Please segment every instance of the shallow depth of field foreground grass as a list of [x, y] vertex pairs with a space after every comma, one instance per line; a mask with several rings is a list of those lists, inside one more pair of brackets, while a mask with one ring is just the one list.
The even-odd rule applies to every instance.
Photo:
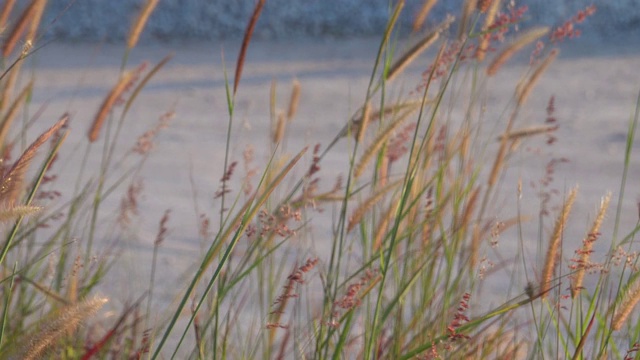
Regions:
[[[407, 35], [395, 27], [405, 2], [390, 0], [388, 25], [381, 35], [366, 96], [356, 102], [332, 142], [292, 148], [288, 132], [305, 90], [294, 80], [286, 109], [280, 109], [275, 81], [271, 88], [269, 145], [246, 152], [241, 160], [232, 156], [239, 112], [235, 96], [243, 91], [242, 74], [253, 30], [267, 1], [257, 1], [235, 63], [225, 63], [227, 114], [214, 114], [226, 120], [226, 150], [221, 179], [209, 189], [194, 189], [194, 207], [202, 211], [196, 233], [205, 249], [181, 284], [158, 283], [158, 254], [170, 232], [171, 210], [159, 220], [147, 288], [138, 290], [124, 307], [108, 303], [120, 295], [105, 293], [104, 281], [121, 250], [117, 242], [105, 244], [103, 239], [127, 237], [142, 189], [138, 177], [147, 161], [163, 161], [152, 156], [158, 133], [171, 130], [172, 108], [132, 145], [121, 141], [131, 119], [130, 108], [172, 57], [171, 53], [152, 64], [132, 67], [128, 59], [158, 1], [147, 0], [131, 26], [118, 79], [104, 79], [114, 84], [86, 130], [71, 195], [56, 191], [56, 166], [66, 161], [59, 153], [70, 131], [84, 131], [78, 118], [29, 108], [38, 73], [26, 62], [37, 53], [47, 26], [39, 24], [47, 0], [34, 0], [20, 8], [6, 0], [1, 12], [3, 70], [0, 82], [0, 213], [5, 237], [0, 245], [1, 291], [0, 358], [21, 359], [159, 358], [246, 359], [260, 358], [455, 359], [463, 358], [640, 359], [640, 327], [635, 309], [640, 297], [636, 236], [640, 223], [621, 222], [640, 104], [629, 104], [630, 117], [620, 181], [615, 192], [602, 191], [602, 197], [580, 237], [566, 236], [572, 213], [581, 188], [554, 182], [554, 169], [567, 159], [550, 157], [542, 179], [507, 176], [511, 161], [532, 147], [552, 153], [562, 139], [556, 136], [562, 121], [555, 116], [557, 104], [551, 94], [537, 124], [525, 124], [521, 117], [537, 84], [561, 54], [561, 44], [578, 36], [581, 23], [598, 14], [592, 5], [553, 27], [522, 27], [528, 9], [497, 0], [466, 1], [459, 13], [438, 23], [426, 21], [437, 1], [427, 0], [415, 19], [413, 32]], [[514, 93], [498, 118], [488, 118], [484, 100], [488, 86], [514, 57], [529, 59], [530, 66], [513, 83]], [[323, 158], [345, 147], [346, 168], [326, 168]], [[427, 65], [419, 79], [402, 75], [418, 58]], [[499, 278], [509, 301], [484, 288], [490, 278]], [[153, 302], [159, 286], [176, 294], [174, 304]], [[310, 234], [330, 218], [329, 238]], [[33, 122], [51, 122], [50, 128], [39, 136], [32, 131]], [[113, 197], [123, 197], [118, 215], [107, 205]], [[523, 192], [536, 192], [536, 203], [523, 202]], [[505, 236], [515, 245], [499, 250], [499, 244]], [[318, 244], [307, 249], [300, 238], [311, 238]]]

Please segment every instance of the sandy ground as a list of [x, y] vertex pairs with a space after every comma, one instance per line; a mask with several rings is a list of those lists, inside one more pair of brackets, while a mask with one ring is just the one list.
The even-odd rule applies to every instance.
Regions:
[[[135, 49], [128, 60], [131, 67], [147, 60], [153, 64], [172, 51], [176, 56], [148, 85], [131, 110], [121, 142], [124, 151], [165, 112], [175, 108], [176, 119], [159, 137], [154, 152], [143, 168], [144, 190], [139, 213], [130, 232], [119, 235], [123, 252], [102, 291], [117, 303], [135, 298], [148, 282], [152, 245], [156, 235], [159, 220], [166, 209], [171, 209], [170, 232], [160, 251], [157, 296], [157, 308], [162, 311], [177, 293], [179, 275], [200, 256], [202, 247], [198, 235], [198, 212], [204, 212], [216, 218], [220, 204], [212, 200], [222, 174], [227, 121], [222, 51], [228, 67], [232, 69], [239, 44], [200, 43], [183, 45], [151, 45]], [[556, 117], [559, 122], [558, 143], [551, 148], [541, 147], [540, 154], [526, 149], [541, 146], [536, 143], [523, 145], [523, 151], [512, 159], [510, 171], [501, 183], [505, 196], [494, 208], [497, 220], [512, 217], [516, 202], [516, 182], [521, 177], [524, 185], [522, 204], [527, 212], [536, 215], [539, 201], [529, 183], [543, 177], [545, 164], [552, 157], [565, 157], [571, 161], [557, 168], [553, 187], [562, 192], [579, 183], [580, 192], [567, 236], [573, 245], [564, 250], [574, 252], [595, 213], [597, 204], [606, 191], [612, 191], [615, 205], [618, 197], [628, 123], [640, 86], [640, 54], [627, 47], [583, 42], [567, 45], [556, 62], [543, 77], [519, 120], [521, 126], [542, 124], [549, 95], [556, 98]], [[292, 79], [297, 78], [303, 87], [298, 115], [288, 131], [287, 151], [294, 153], [306, 145], [328, 144], [364, 98], [378, 39], [327, 41], [312, 40], [293, 43], [255, 42], [251, 46], [239, 91], [231, 151], [232, 159], [241, 161], [244, 147], [251, 143], [256, 150], [256, 164], [265, 162], [268, 156], [269, 110], [269, 88], [273, 79], [277, 81], [278, 107], [286, 108]], [[98, 46], [53, 44], [40, 51], [32, 60], [36, 83], [32, 112], [46, 102], [45, 114], [36, 127], [42, 130], [67, 110], [73, 115], [71, 135], [64, 147], [65, 162], [57, 165], [63, 194], [71, 194], [79, 162], [86, 149], [85, 134], [102, 99], [117, 79], [123, 53], [122, 46], [108, 45]], [[511, 100], [518, 78], [525, 72], [526, 60], [510, 64], [497, 76], [483, 83], [487, 129], [504, 126], [503, 111]], [[314, 215], [312, 232], [294, 243], [301, 256], [314, 255], [326, 257], [331, 228], [332, 209], [328, 208], [324, 215]], [[621, 217], [622, 234], [634, 227], [637, 220], [640, 171], [640, 141], [636, 140]], [[344, 141], [321, 163], [326, 175], [325, 187], [330, 187], [337, 173], [344, 173], [348, 144]], [[420, 75], [432, 58], [423, 55], [390, 90], [392, 94], [406, 93], [418, 84]], [[99, 232], [108, 235], [118, 211], [122, 191], [106, 201]], [[486, 283], [489, 293], [506, 294], [490, 300], [498, 304], [508, 297], [504, 277]], [[504, 235], [497, 250], [503, 258], [513, 256], [518, 239]], [[526, 234], [532, 253], [538, 244], [536, 224]], [[448, 105], [453, 122], [464, 117], [464, 107]], [[612, 214], [603, 232], [607, 244], [611, 238]], [[89, 162], [97, 167], [99, 153], [94, 150]], [[540, 259], [531, 259], [531, 271], [538, 269]], [[497, 255], [489, 249], [486, 255], [496, 261]], [[194, 196], [197, 200], [199, 211], [195, 211]]]

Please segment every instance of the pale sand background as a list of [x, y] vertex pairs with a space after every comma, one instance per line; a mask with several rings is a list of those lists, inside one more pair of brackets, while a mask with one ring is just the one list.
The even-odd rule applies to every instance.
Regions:
[[[156, 148], [143, 170], [144, 194], [140, 203], [140, 214], [130, 234], [119, 234], [123, 251], [101, 292], [113, 300], [111, 304], [117, 309], [121, 302], [137, 298], [148, 283], [152, 247], [159, 220], [166, 209], [171, 209], [170, 234], [161, 247], [155, 299], [160, 314], [186, 283], [178, 277], [202, 255], [190, 176], [192, 171], [200, 209], [217, 219], [220, 204], [212, 200], [222, 173], [227, 116], [221, 53], [223, 47], [228, 69], [233, 69], [238, 43], [194, 43], [183, 45], [148, 45], [135, 49], [129, 60], [131, 67], [147, 59], [154, 64], [167, 54], [176, 51], [175, 57], [147, 86], [130, 112], [121, 145], [128, 149], [139, 135], [153, 126], [162, 114], [174, 107], [177, 115], [171, 126], [159, 135]], [[540, 124], [544, 121], [546, 104], [551, 94], [556, 98], [556, 116], [560, 126], [555, 147], [541, 147], [541, 153], [568, 158], [571, 162], [558, 166], [553, 187], [561, 192], [578, 183], [580, 192], [566, 237], [565, 258], [569, 258], [580, 243], [602, 195], [609, 190], [613, 192], [612, 208], [596, 255], [602, 256], [609, 244], [613, 214], [617, 201], [628, 122], [640, 87], [640, 53], [629, 47], [582, 41], [566, 45], [558, 59], [541, 80], [530, 101], [522, 113], [517, 127]], [[234, 180], [242, 178], [242, 152], [246, 144], [254, 144], [257, 165], [268, 159], [269, 119], [268, 110], [270, 82], [274, 79], [278, 82], [278, 106], [286, 108], [292, 79], [297, 78], [303, 88], [298, 114], [289, 129], [288, 152], [294, 153], [306, 145], [327, 144], [363, 100], [379, 39], [337, 41], [255, 42], [251, 45], [238, 95], [230, 159], [240, 161]], [[69, 197], [81, 154], [85, 151], [86, 131], [102, 99], [116, 81], [123, 52], [123, 46], [109, 45], [100, 46], [54, 44], [43, 49], [32, 58], [36, 83], [32, 114], [42, 104], [47, 103], [44, 115], [30, 134], [32, 138], [66, 111], [73, 113], [72, 132], [63, 149], [65, 162], [57, 164], [55, 170], [62, 177], [58, 186]], [[512, 159], [509, 175], [501, 183], [504, 198], [494, 208], [498, 220], [513, 217], [516, 200], [516, 181], [521, 176], [524, 184], [523, 210], [537, 217], [538, 199], [528, 184], [541, 178], [549, 157], [524, 151]], [[497, 77], [486, 80], [486, 129], [502, 129], [505, 122], [503, 111], [509, 103], [518, 78], [525, 69], [526, 61], [511, 62]], [[311, 233], [290, 241], [301, 258], [315, 255], [326, 261], [335, 209], [328, 206], [323, 214], [312, 213]], [[640, 194], [640, 140], [636, 140], [621, 217], [622, 235], [634, 227], [638, 218], [636, 203]], [[324, 189], [331, 187], [337, 174], [345, 174], [348, 144], [343, 140], [321, 164]], [[406, 74], [390, 88], [391, 94], [406, 93], [417, 85], [420, 74], [432, 59], [427, 55], [420, 58]], [[482, 296], [492, 293], [490, 302], [495, 305], [509, 298], [506, 273], [501, 272], [487, 280]], [[103, 242], [117, 215], [122, 190], [108, 200], [103, 209], [99, 240]], [[504, 234], [497, 250], [505, 259], [513, 259], [517, 245], [517, 236]], [[536, 224], [530, 224], [526, 235], [531, 258], [537, 245]], [[465, 110], [457, 104], [451, 111], [453, 124], [462, 118]], [[486, 257], [498, 262], [498, 255], [488, 249]], [[529, 258], [529, 265], [536, 270], [539, 259]], [[91, 157], [95, 167], [100, 156], [95, 150]], [[531, 142], [522, 147], [540, 147], [541, 142]], [[296, 174], [307, 168], [308, 156]], [[492, 160], [494, 152], [489, 148], [487, 159]], [[524, 282], [524, 275], [520, 274], [515, 282]]]

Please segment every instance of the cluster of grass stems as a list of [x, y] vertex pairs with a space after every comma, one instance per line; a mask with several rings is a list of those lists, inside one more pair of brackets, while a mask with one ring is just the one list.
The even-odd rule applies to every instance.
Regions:
[[[141, 136], [137, 144], [118, 159], [119, 150], [128, 145], [118, 142], [132, 104], [149, 81], [171, 58], [170, 54], [148, 70], [142, 66], [129, 70], [128, 57], [158, 1], [146, 1], [130, 30], [119, 78], [105, 98], [89, 129], [73, 194], [54, 209], [47, 206], [47, 197], [57, 197], [53, 175], [58, 153], [68, 133], [68, 114], [28, 145], [33, 120], [28, 117], [33, 81], [19, 85], [23, 63], [38, 50], [41, 17], [47, 0], [34, 0], [20, 9], [14, 9], [15, 1], [5, 1], [0, 16], [0, 29], [4, 29], [2, 52], [4, 70], [0, 80], [0, 217], [5, 228], [0, 254], [1, 292], [0, 357], [33, 359], [45, 357], [69, 359], [110, 358], [387, 358], [391, 359], [434, 358], [629, 358], [638, 358], [640, 327], [632, 312], [640, 298], [637, 257], [629, 256], [622, 266], [614, 261], [621, 248], [632, 255], [638, 224], [618, 224], [640, 104], [630, 120], [613, 234], [599, 234], [612, 197], [606, 194], [582, 243], [565, 242], [563, 234], [578, 192], [577, 187], [554, 199], [560, 203], [556, 213], [541, 214], [539, 224], [550, 216], [553, 226], [548, 230], [541, 224], [539, 254], [527, 257], [522, 233], [528, 218], [515, 194], [514, 216], [496, 222], [495, 205], [519, 185], [502, 183], [510, 159], [518, 152], [518, 143], [542, 136], [554, 141], [553, 100], [549, 105], [547, 123], [526, 128], [517, 120], [538, 80], [559, 54], [556, 43], [575, 34], [574, 27], [595, 11], [590, 7], [556, 29], [544, 27], [515, 31], [523, 13], [498, 0], [466, 1], [457, 20], [451, 17], [425, 31], [424, 21], [437, 1], [427, 0], [416, 15], [411, 37], [414, 45], [400, 52], [398, 23], [405, 1], [390, 2], [390, 19], [382, 35], [366, 94], [332, 142], [288, 152], [285, 145], [289, 123], [296, 117], [302, 86], [294, 81], [287, 111], [278, 110], [275, 86], [271, 88], [271, 146], [265, 168], [250, 171], [237, 189], [231, 184], [237, 162], [230, 158], [237, 93], [241, 90], [244, 61], [265, 1], [259, 0], [248, 23], [232, 81], [226, 81], [228, 120], [224, 173], [214, 206], [205, 211], [197, 232], [208, 248], [183, 286], [174, 288], [179, 301], [165, 310], [166, 317], [152, 316], [157, 254], [168, 233], [169, 211], [163, 216], [155, 242], [149, 287], [113, 319], [97, 316], [111, 294], [94, 295], [114, 261], [117, 245], [95, 245], [105, 237], [99, 224], [110, 221], [102, 210], [105, 200], [129, 184], [118, 223], [124, 228], [137, 200], [137, 180], [158, 132], [166, 127], [172, 112], [163, 113], [158, 125]], [[481, 99], [488, 83], [515, 54], [531, 48], [537, 43], [531, 66], [514, 86], [515, 94], [489, 137], [483, 135]], [[290, 245], [312, 236], [307, 230], [321, 208], [335, 209], [332, 237], [314, 240], [328, 245], [326, 253]], [[480, 295], [485, 277], [499, 276], [501, 271], [524, 275], [522, 279], [510, 278], [511, 299], [490, 308]], [[509, 229], [520, 235], [519, 251], [494, 269], [486, 269], [494, 253], [491, 242]], [[348, 142], [348, 165], [333, 186], [319, 190], [335, 171], [323, 172], [323, 159], [340, 142]], [[400, 93], [404, 69], [429, 48], [431, 60], [416, 91]], [[610, 241], [608, 253], [593, 253], [593, 242]], [[450, 114], [452, 108], [464, 108], [464, 118], [456, 122]], [[28, 171], [40, 149], [45, 155], [33, 173]], [[102, 160], [95, 169], [88, 159], [96, 151]], [[577, 250], [572, 262], [561, 253]], [[246, 153], [245, 164], [248, 169], [252, 155]], [[13, 122], [23, 112], [22, 125]]]

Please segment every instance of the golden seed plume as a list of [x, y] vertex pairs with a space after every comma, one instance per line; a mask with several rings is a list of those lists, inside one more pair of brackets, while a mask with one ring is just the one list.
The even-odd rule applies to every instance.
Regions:
[[580, 251], [580, 256], [578, 262], [578, 268], [571, 278], [571, 295], [573, 299], [580, 293], [587, 265], [588, 264], [594, 241], [597, 237], [598, 232], [603, 221], [611, 199], [611, 193], [607, 193], [602, 199], [600, 205], [598, 213], [593, 223], [591, 228], [583, 242], [583, 246]]
[[474, 223], [472, 228], [471, 235], [471, 240], [469, 248], [469, 269], [475, 269], [478, 261], [478, 254], [482, 238], [480, 225], [478, 223]]
[[564, 202], [560, 213], [555, 223], [554, 229], [552, 233], [547, 251], [546, 258], [543, 268], [541, 279], [541, 297], [545, 298], [551, 288], [551, 284], [554, 272], [562, 235], [570, 213], [573, 204], [577, 194], [577, 187], [573, 187], [569, 192], [568, 196]]
[[[490, 188], [495, 185], [501, 172], [507, 152], [507, 142], [508, 136], [503, 136], [501, 140], [500, 146], [490, 174], [488, 180], [488, 184]], [[507, 131], [507, 133], [510, 133], [509, 125]]]
[[[421, 107], [422, 103], [421, 99], [416, 101], [408, 101], [387, 106], [380, 110], [370, 113], [368, 123], [380, 120], [381, 118], [393, 115], [397, 113], [401, 110], [415, 110]], [[345, 127], [341, 130], [340, 136], [346, 136], [350, 134], [356, 139], [363, 121], [364, 107], [363, 107], [353, 116]], [[434, 100], [427, 100], [426, 104], [431, 104]]]
[[482, 13], [486, 13], [488, 11], [489, 7], [492, 3], [495, 0], [478, 0], [477, 5], [478, 11]]
[[454, 20], [454, 16], [447, 16], [441, 23], [437, 25], [435, 29], [423, 37], [399, 59], [391, 65], [387, 74], [386, 80], [391, 81], [399, 74], [406, 69], [406, 67], [428, 48], [437, 41], [441, 32], [449, 28], [451, 24]]
[[480, 187], [475, 187], [468, 197], [467, 203], [456, 229], [457, 232], [459, 228], [460, 229], [466, 229], [470, 223], [475, 210], [478, 198], [480, 191]]
[[491, 63], [487, 69], [487, 75], [491, 76], [495, 75], [501, 66], [523, 48], [550, 32], [548, 27], [538, 27], [525, 32], [498, 54]]
[[[490, 5], [490, 6], [486, 12], [484, 23], [482, 27], [482, 32], [487, 32], [492, 24], [493, 25], [496, 16], [501, 5], [501, 0], [493, 0]], [[480, 62], [484, 60], [487, 51], [489, 46], [490, 40], [490, 34], [487, 34], [487, 36], [483, 36], [481, 41], [477, 49], [476, 54], [476, 59]]]
[[374, 252], [379, 250], [382, 244], [382, 242], [387, 232], [390, 223], [396, 213], [398, 204], [400, 199], [395, 197], [395, 200], [392, 200], [391, 204], [379, 220], [379, 223], [376, 230], [372, 244], [372, 249]]
[[23, 62], [19, 61], [12, 67], [7, 75], [2, 89], [2, 93], [0, 96], [0, 110], [3, 110], [9, 105], [10, 99], [19, 75]]
[[266, 0], [258, 0], [254, 8], [253, 12], [246, 29], [244, 34], [243, 39], [237, 61], [236, 62], [236, 69], [234, 78], [233, 95], [235, 95], [237, 91], [242, 74], [243, 69], [246, 56], [246, 52], [248, 48], [250, 42], [257, 22], [259, 18], [263, 8]]
[[5, 33], [3, 32], [7, 29], [6, 28], [7, 21], [15, 4], [15, 0], [6, 0], [3, 7], [1, 12], [0, 13], [0, 33]]
[[18, 110], [32, 90], [33, 85], [33, 81], [30, 81], [23, 89], [18, 95], [9, 108], [2, 121], [0, 125], [0, 148], [4, 147], [5, 143], [5, 139], [11, 126], [16, 114], [17, 114]]
[[616, 309], [613, 319], [612, 324], [612, 330], [620, 330], [635, 307], [640, 300], [640, 282], [636, 278], [633, 284], [628, 285], [628, 289], [625, 294], [620, 303]]
[[53, 126], [38, 137], [24, 152], [14, 164], [0, 179], [0, 203], [4, 204], [8, 207], [13, 207], [20, 191], [24, 180], [24, 176], [30, 164], [37, 152], [37, 150], [67, 122], [68, 116], [66, 115]]
[[505, 134], [498, 136], [497, 140], [502, 141], [506, 136], [506, 140], [513, 141], [521, 139], [526, 137], [538, 135], [548, 133], [557, 130], [558, 127], [555, 125], [551, 126], [536, 126], [512, 131], [505, 135]]
[[[503, 136], [500, 142], [500, 145], [491, 172], [489, 176], [488, 181], [489, 188], [493, 187], [497, 181], [503, 167], [505, 158], [508, 152], [508, 136]], [[511, 114], [509, 119], [504, 134], [510, 134], [518, 114], [519, 107], [516, 107]], [[514, 142], [510, 143], [513, 147]]]
[[460, 19], [458, 32], [457, 39], [460, 40], [467, 35], [468, 28], [467, 28], [473, 13], [476, 9], [477, 4], [477, 0], [466, 0], [463, 6], [462, 11], [461, 19]]
[[301, 88], [299, 81], [295, 78], [293, 81], [291, 94], [287, 114], [287, 120], [291, 122], [297, 112], [298, 107], [300, 98]]
[[276, 123], [273, 132], [272, 140], [274, 144], [277, 144], [281, 142], [284, 137], [285, 130], [286, 126], [286, 119], [284, 113], [280, 112], [278, 114]]
[[403, 9], [405, 5], [405, 0], [397, 1], [390, 18], [387, 22], [385, 32], [382, 40], [380, 46], [381, 49], [386, 48], [389, 41], [392, 33], [392, 29], [394, 29], [396, 24]]
[[275, 119], [277, 114], [276, 102], [277, 96], [277, 85], [276, 80], [277, 79], [273, 78], [270, 84], [269, 101], [270, 120], [271, 119]]
[[376, 204], [390, 191], [398, 187], [403, 181], [395, 181], [380, 189], [373, 194], [355, 209], [350, 218], [347, 228], [347, 232], [352, 231], [355, 227], [362, 219], [367, 212]]
[[103, 102], [96, 115], [88, 134], [88, 138], [90, 142], [96, 142], [103, 124], [107, 116], [123, 93], [130, 85], [135, 78], [133, 70], [123, 74], [116, 85], [112, 89]]
[[414, 113], [415, 109], [409, 109], [400, 115], [378, 135], [371, 145], [365, 150], [358, 163], [354, 168], [354, 172], [353, 173], [356, 178], [360, 176], [364, 170], [367, 164], [373, 159], [375, 154], [379, 151], [389, 138], [395, 129], [401, 125], [410, 115]]
[[35, 42], [37, 33], [43, 13], [47, 3], [47, 0], [34, 0], [34, 8], [30, 19], [30, 23], [28, 31], [24, 41], [27, 43], [31, 43]]
[[0, 222], [15, 221], [16, 218], [26, 216], [32, 215], [42, 211], [43, 208], [38, 206], [34, 206], [18, 205], [20, 206], [15, 206], [5, 210], [0, 210]]
[[130, 33], [127, 40], [127, 48], [130, 50], [134, 48], [137, 44], [140, 36], [151, 14], [157, 5], [159, 0], [147, 0], [146, 4], [143, 7], [130, 30]]
[[386, 185], [389, 174], [388, 175], [389, 167], [389, 159], [387, 156], [383, 156], [380, 160], [378, 167], [378, 180], [379, 178], [378, 185], [380, 186], [384, 186]]
[[553, 49], [540, 65], [538, 66], [525, 84], [518, 93], [517, 96], [518, 105], [521, 106], [525, 103], [529, 96], [533, 88], [539, 79], [542, 75], [556, 58], [559, 53], [559, 49]]
[[2, 47], [2, 53], [3, 57], [7, 58], [11, 54], [15, 48], [20, 38], [26, 29], [30, 21], [33, 17], [36, 11], [38, 11], [39, 3], [43, 0], [33, 0], [25, 9], [18, 20], [14, 25], [6, 38]]
[[51, 319], [43, 320], [41, 325], [35, 334], [31, 334], [22, 344], [18, 358], [26, 360], [39, 359], [44, 357], [48, 349], [55, 345], [57, 341], [70, 332], [75, 330], [80, 324], [88, 318], [96, 314], [108, 300], [104, 298], [95, 297], [63, 308]]
[[428, 15], [438, 0], [425, 0], [423, 4], [419, 10], [415, 18], [412, 26], [413, 32], [417, 32], [423, 25]]
[[370, 102], [367, 102], [364, 107], [363, 110], [362, 115], [361, 122], [357, 129], [358, 133], [357, 134], [357, 141], [358, 143], [362, 143], [367, 128], [371, 117], [371, 106]]
[[406, 69], [406, 67], [418, 57], [422, 53], [434, 43], [436, 42], [439, 37], [439, 32], [435, 31], [428, 34], [424, 37], [391, 66], [387, 74], [386, 81], [391, 81], [399, 74]]

